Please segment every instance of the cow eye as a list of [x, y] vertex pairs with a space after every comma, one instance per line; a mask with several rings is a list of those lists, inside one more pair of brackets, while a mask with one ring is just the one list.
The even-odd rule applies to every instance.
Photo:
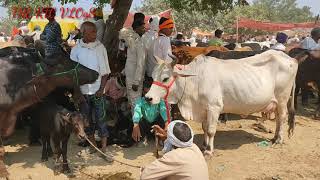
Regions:
[[167, 82], [169, 79], [170, 78], [165, 78], [164, 77], [163, 82]]

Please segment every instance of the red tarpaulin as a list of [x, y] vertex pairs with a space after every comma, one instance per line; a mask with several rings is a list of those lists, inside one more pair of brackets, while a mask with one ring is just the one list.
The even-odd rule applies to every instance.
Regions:
[[[131, 13], [129, 12], [128, 16], [125, 22], [124, 27], [131, 27], [131, 26], [133, 22], [134, 17], [134, 13]], [[164, 17], [169, 18], [171, 17], [171, 9], [167, 10], [158, 14], [160, 17]], [[146, 28], [148, 28], [149, 27], [148, 22], [151, 16], [146, 16], [145, 18]]]
[[[258, 30], [273, 31], [278, 31], [294, 29], [301, 28], [310, 28], [319, 27], [320, 25], [320, 23], [315, 24], [314, 22], [298, 23], [275, 23], [259, 21], [252, 20], [244, 18], [242, 18], [238, 21], [238, 27], [241, 28], [246, 28]], [[234, 25], [235, 28], [237, 25]]]

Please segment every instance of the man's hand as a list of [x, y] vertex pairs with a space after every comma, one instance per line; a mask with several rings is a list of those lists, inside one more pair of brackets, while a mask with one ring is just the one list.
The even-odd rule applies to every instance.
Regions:
[[138, 85], [132, 85], [132, 90], [134, 91], [138, 91]]
[[141, 137], [141, 134], [139, 124], [134, 124], [132, 135], [133, 140], [137, 142], [139, 142]]
[[154, 131], [156, 136], [157, 136], [162, 140], [166, 140], [167, 138], [167, 134], [166, 130], [162, 129], [160, 126], [156, 125], [154, 125], [153, 127], [152, 125], [153, 131]]
[[99, 89], [95, 94], [95, 96], [100, 97], [104, 96], [103, 95], [103, 90]]
[[78, 105], [79, 105], [84, 102], [86, 101], [84, 96], [80, 93], [76, 93], [73, 95], [74, 103]]

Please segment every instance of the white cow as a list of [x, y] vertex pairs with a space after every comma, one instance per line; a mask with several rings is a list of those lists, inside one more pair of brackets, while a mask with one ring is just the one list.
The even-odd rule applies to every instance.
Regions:
[[[162, 60], [156, 57], [158, 64], [153, 73], [154, 84], [151, 87], [150, 91], [146, 94], [146, 98], [154, 104], [160, 103], [160, 98], [167, 98], [169, 104], [177, 104], [183, 117], [187, 120], [195, 120], [202, 122], [202, 126], [204, 133], [205, 154], [211, 155], [214, 149], [214, 139], [219, 115], [222, 113], [230, 113], [248, 115], [257, 112], [275, 111], [277, 118], [275, 135], [273, 139], [274, 143], [283, 143], [283, 123], [285, 122], [288, 110], [287, 105], [292, 91], [295, 87], [295, 79], [298, 67], [298, 62], [283, 52], [270, 50], [261, 54], [238, 60], [228, 61], [202, 55], [197, 56], [193, 62], [185, 66], [180, 70], [176, 67], [173, 69], [171, 64], [167, 64]], [[292, 102], [289, 109], [289, 136], [292, 135], [294, 126], [294, 108]]]

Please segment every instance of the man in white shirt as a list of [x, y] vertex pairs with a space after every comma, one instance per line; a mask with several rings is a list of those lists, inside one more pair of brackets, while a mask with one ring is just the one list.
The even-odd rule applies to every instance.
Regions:
[[172, 51], [170, 37], [173, 31], [174, 25], [174, 24], [173, 20], [162, 17], [159, 22], [159, 36], [157, 40], [155, 41], [154, 46], [154, 56], [156, 56], [163, 60], [171, 62], [172, 60], [169, 55], [172, 55]]
[[152, 73], [154, 68], [157, 64], [157, 63], [154, 57], [154, 44], [157, 38], [158, 38], [159, 24], [159, 16], [152, 16], [149, 20], [149, 25], [150, 29], [142, 36], [143, 40], [146, 50], [146, 74], [144, 82], [144, 87], [148, 88], [151, 87], [152, 81], [153, 83], [152, 77]]
[[[106, 84], [108, 75], [111, 73], [109, 66], [107, 52], [104, 46], [100, 41], [96, 40], [97, 30], [95, 24], [87, 21], [82, 24], [80, 30], [83, 38], [80, 41], [71, 51], [70, 58], [74, 61], [78, 62], [86, 67], [96, 71], [99, 73], [99, 77], [95, 82], [91, 84], [87, 84], [80, 86], [81, 95], [79, 95], [80, 110], [86, 117], [89, 122], [89, 126], [85, 130], [91, 142], [95, 143], [94, 134], [97, 129], [101, 139], [102, 145], [102, 151], [106, 153], [107, 139], [109, 135], [105, 118], [105, 111], [104, 106], [105, 100], [103, 97], [104, 88]], [[95, 119], [92, 119], [92, 113], [96, 114], [95, 115]]]
[[95, 12], [94, 19], [95, 19], [95, 23], [97, 30], [97, 41], [98, 39], [101, 43], [102, 42], [105, 30], [106, 25], [103, 19], [103, 12], [101, 8], [97, 8]]
[[6, 42], [5, 39], [5, 35], [2, 31], [0, 34], [0, 42]]
[[130, 103], [132, 114], [134, 109], [136, 100], [142, 96], [143, 83], [145, 74], [146, 56], [146, 49], [144, 45], [142, 36], [145, 32], [145, 24], [142, 19], [138, 18], [138, 19], [134, 21], [131, 28], [124, 28], [120, 30], [119, 38], [125, 42], [127, 49], [127, 58], [124, 71], [126, 76], [126, 84], [128, 101], [129, 105]]
[[272, 45], [271, 49], [282, 51], [285, 51], [286, 50], [286, 46], [284, 45], [287, 41], [288, 37], [285, 33], [281, 32], [278, 32], [276, 38], [277, 42], [273, 47]]
[[154, 68], [157, 63], [153, 56], [154, 54], [154, 44], [157, 38], [158, 38], [159, 24], [159, 17], [157, 16], [152, 16], [149, 21], [150, 28], [143, 36], [144, 40], [144, 44], [146, 48], [147, 53], [146, 58], [147, 59], [146, 62], [146, 73], [148, 77], [152, 77], [153, 68]]
[[41, 27], [38, 25], [36, 25], [33, 30], [35, 30], [30, 34], [34, 34], [33, 39], [35, 40], [33, 41], [40, 40], [40, 36], [42, 32], [41, 31]]
[[199, 148], [193, 142], [193, 132], [191, 128], [188, 124], [180, 120], [176, 120], [169, 123], [167, 133], [157, 126], [153, 126], [156, 134], [161, 134], [161, 137], [167, 137], [167, 139], [165, 140], [163, 152], [165, 153], [163, 157], [154, 161], [150, 164], [142, 168], [140, 178], [142, 180], [156, 180], [160, 179], [173, 180], [209, 180], [209, 177], [207, 164], [203, 155]]
[[301, 47], [304, 49], [313, 50], [320, 50], [319, 39], [320, 41], [320, 27], [319, 27], [312, 29], [311, 33], [311, 37], [308, 37], [304, 39], [301, 43]]

